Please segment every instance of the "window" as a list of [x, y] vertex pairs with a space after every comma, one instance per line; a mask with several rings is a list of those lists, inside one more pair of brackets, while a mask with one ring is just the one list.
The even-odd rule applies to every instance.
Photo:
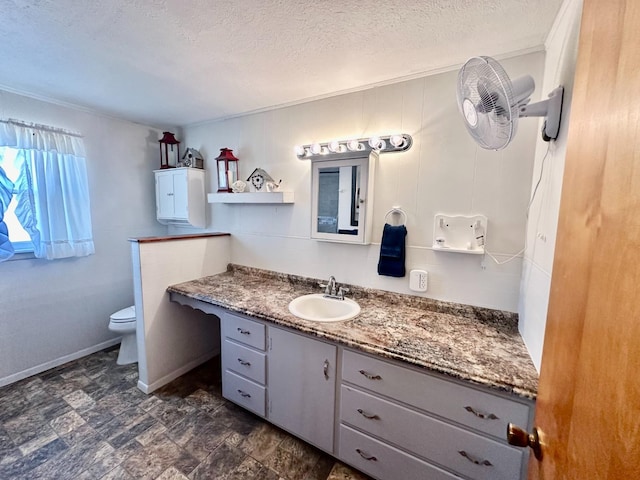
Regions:
[[15, 252], [33, 251], [36, 258], [53, 259], [91, 255], [94, 251], [91, 225], [89, 196], [84, 145], [80, 135], [54, 128], [40, 125], [30, 125], [14, 120], [0, 120], [0, 261], [10, 259]]
[[[15, 212], [17, 201], [15, 195], [11, 200], [6, 211], [5, 210], [3, 219], [7, 227], [9, 236], [9, 240], [13, 246], [15, 253], [28, 253], [34, 251], [33, 244], [29, 235], [18, 219]], [[0, 147], [0, 166], [4, 171], [6, 176], [15, 184], [19, 177], [20, 169], [17, 159], [18, 150], [10, 147]]]

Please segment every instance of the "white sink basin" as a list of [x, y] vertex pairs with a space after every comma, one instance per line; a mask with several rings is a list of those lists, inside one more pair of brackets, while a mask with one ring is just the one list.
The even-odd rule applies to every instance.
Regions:
[[360, 306], [353, 300], [346, 298], [344, 300], [328, 298], [321, 294], [311, 294], [298, 297], [289, 303], [289, 311], [295, 316], [305, 320], [320, 322], [334, 322], [352, 319], [360, 313]]

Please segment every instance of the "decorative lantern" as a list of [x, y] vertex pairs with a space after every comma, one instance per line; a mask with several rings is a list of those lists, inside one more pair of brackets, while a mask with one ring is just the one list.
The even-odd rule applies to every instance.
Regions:
[[218, 192], [231, 192], [232, 190], [231, 185], [238, 180], [238, 159], [233, 154], [232, 150], [227, 148], [221, 148], [221, 153], [216, 159], [217, 163], [218, 183]]
[[175, 137], [173, 133], [166, 131], [164, 131], [162, 139], [159, 140], [161, 157], [161, 169], [174, 168], [178, 165], [179, 157], [179, 146], [180, 142]]

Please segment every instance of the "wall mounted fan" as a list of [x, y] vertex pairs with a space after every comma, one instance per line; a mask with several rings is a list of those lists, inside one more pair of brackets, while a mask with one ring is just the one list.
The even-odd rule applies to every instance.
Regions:
[[519, 117], [545, 117], [542, 133], [544, 141], [556, 140], [559, 130], [563, 96], [563, 87], [558, 87], [551, 92], [547, 100], [529, 104], [530, 96], [536, 88], [533, 78], [527, 75], [511, 81], [502, 66], [490, 56], [474, 57], [467, 61], [458, 73], [457, 99], [459, 109], [463, 116], [468, 131], [480, 146], [487, 149], [500, 150], [506, 147], [515, 136]]

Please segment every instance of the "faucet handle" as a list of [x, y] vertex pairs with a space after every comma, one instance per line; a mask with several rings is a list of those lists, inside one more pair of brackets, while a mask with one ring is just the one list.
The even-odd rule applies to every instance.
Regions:
[[344, 299], [344, 294], [350, 291], [350, 290], [351, 289], [340, 286], [337, 295], [342, 299]]

